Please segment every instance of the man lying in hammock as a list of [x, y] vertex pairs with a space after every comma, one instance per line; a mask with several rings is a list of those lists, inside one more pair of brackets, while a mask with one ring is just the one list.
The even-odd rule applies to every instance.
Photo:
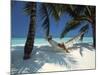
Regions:
[[52, 40], [52, 37], [50, 35], [47, 39], [50, 44], [55, 48], [64, 50], [69, 53], [68, 49], [65, 47], [64, 43], [57, 43], [56, 41]]
[[66, 42], [60, 43], [59, 43], [52, 39], [52, 36], [48, 36], [47, 39], [51, 46], [57, 49], [63, 50], [67, 52], [68, 53], [69, 53], [68, 48], [73, 46], [81, 37], [83, 34], [84, 36], [85, 31], [83, 32], [82, 32], [77, 35], [71, 39]]

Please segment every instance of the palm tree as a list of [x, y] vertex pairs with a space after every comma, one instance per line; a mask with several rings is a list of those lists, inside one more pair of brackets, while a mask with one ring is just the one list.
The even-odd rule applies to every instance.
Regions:
[[[29, 59], [31, 55], [32, 49], [33, 51], [34, 43], [36, 28], [36, 22], [35, 24], [36, 20], [36, 16], [37, 6], [38, 4], [37, 3], [29, 2], [27, 4], [26, 2], [25, 8], [25, 12], [27, 12], [27, 13], [30, 17], [30, 21], [28, 34], [24, 49], [24, 55], [23, 59]], [[42, 21], [42, 26], [46, 31], [46, 36], [49, 36], [50, 32], [49, 34], [50, 30], [50, 26], [49, 19], [50, 14], [51, 16], [52, 14], [57, 21], [59, 18], [59, 17], [58, 13], [53, 4], [43, 3], [39, 4], [41, 5], [40, 8], [39, 12], [40, 10], [41, 13], [40, 14], [42, 19], [41, 23]]]
[[[66, 23], [64, 30], [62, 31], [62, 33], [61, 33], [61, 38], [63, 38], [66, 34], [67, 33], [72, 30], [75, 29], [80, 26], [81, 23], [84, 23], [84, 20], [87, 23], [86, 26], [84, 26], [80, 29], [80, 31], [84, 30], [84, 29], [87, 29], [88, 30], [89, 29], [89, 26], [87, 26], [87, 25], [91, 25], [91, 28], [92, 28], [92, 34], [93, 34], [93, 46], [94, 46], [94, 48], [96, 48], [96, 25], [95, 25], [95, 6], [73, 6], [75, 10], [72, 11], [75, 12], [74, 14], [77, 14], [77, 16], [74, 16], [72, 15], [73, 19], [70, 22]], [[82, 36], [82, 39], [84, 35]], [[89, 24], [90, 22], [91, 24]], [[78, 9], [76, 10], [76, 9]], [[70, 12], [69, 13], [70, 13]], [[78, 13], [78, 14], [77, 13]]]
[[36, 4], [32, 2], [27, 2], [29, 3], [26, 3], [25, 9], [24, 9], [26, 13], [27, 11], [27, 13], [30, 17], [30, 21], [28, 34], [27, 38], [24, 49], [24, 55], [23, 59], [27, 59], [30, 58], [31, 53], [33, 48], [33, 46], [35, 35], [35, 28], [36, 30], [35, 26], [35, 22], [36, 14], [35, 15], [36, 11]]

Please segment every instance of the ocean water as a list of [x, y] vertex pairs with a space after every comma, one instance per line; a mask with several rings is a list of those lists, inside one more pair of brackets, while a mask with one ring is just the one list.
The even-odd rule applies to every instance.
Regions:
[[[12, 38], [11, 41], [11, 46], [24, 46], [26, 41], [26, 38]], [[42, 38], [35, 38], [35, 43], [33, 44], [38, 45], [49, 45], [48, 41], [46, 39]], [[62, 42], [66, 42], [73, 37], [69, 37], [67, 38], [60, 39], [58, 38], [52, 38], [59, 43]], [[92, 44], [93, 42], [92, 37], [84, 37], [83, 41], [81, 42], [85, 43], [89, 43]], [[80, 42], [82, 41], [77, 41]]]

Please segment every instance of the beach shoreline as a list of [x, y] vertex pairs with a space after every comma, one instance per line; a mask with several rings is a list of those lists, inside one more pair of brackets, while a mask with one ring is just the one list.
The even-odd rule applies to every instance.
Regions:
[[31, 58], [29, 60], [25, 60], [21, 59], [23, 58], [24, 46], [20, 45], [22, 46], [11, 46], [11, 72], [12, 74], [21, 73], [32, 73], [45, 72], [60, 71], [69, 71], [76, 70], [91, 69], [95, 69], [95, 49], [93, 49], [93, 47], [87, 43], [80, 43], [73, 45], [73, 47], [70, 47], [69, 50], [70, 53], [67, 53], [62, 50], [63, 51], [58, 51], [49, 45], [39, 45], [34, 47]]

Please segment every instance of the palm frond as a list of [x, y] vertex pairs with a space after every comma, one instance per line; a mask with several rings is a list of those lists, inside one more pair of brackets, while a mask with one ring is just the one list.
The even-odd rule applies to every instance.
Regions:
[[77, 13], [79, 17], [79, 15], [83, 15], [85, 11], [86, 7], [83, 5], [78, 5], [80, 6], [75, 5], [75, 10], [74, 10], [76, 15]]
[[86, 32], [81, 36], [80, 40], [82, 41], [85, 34], [88, 30], [89, 29], [89, 25], [88, 24], [84, 25], [82, 28], [81, 26], [80, 32]]
[[70, 31], [77, 28], [79, 25], [80, 27], [80, 20], [76, 20], [74, 19], [73, 21], [73, 19], [68, 23], [66, 23], [65, 27], [61, 34], [61, 37], [59, 38], [62, 38]]
[[86, 16], [82, 15], [81, 16], [77, 16], [76, 20], [85, 21], [87, 21], [91, 23], [92, 22], [91, 18], [88, 17], [90, 16]]
[[40, 7], [41, 15], [40, 13], [42, 22], [42, 26], [46, 31], [46, 36], [48, 36], [50, 31], [50, 23], [49, 20], [50, 22], [49, 17], [52, 16], [53, 16], [56, 21], [58, 21], [60, 17], [59, 13], [60, 11], [59, 7], [58, 9], [57, 6], [57, 5], [46, 3], [42, 3]]
[[84, 10], [85, 16], [91, 16], [95, 15], [96, 11], [95, 6], [85, 6], [85, 10], [86, 8], [85, 12]]
[[[48, 14], [53, 16], [56, 21], [58, 21], [60, 17], [60, 13], [59, 15], [60, 11], [59, 5], [55, 4], [51, 4], [47, 3], [45, 5], [48, 11]], [[57, 6], [58, 6], [58, 7], [57, 8]]]
[[89, 7], [90, 6], [86, 6], [87, 11], [90, 17], [92, 15], [91, 10]]
[[70, 16], [75, 17], [79, 14], [76, 14], [75, 7], [76, 6], [70, 5], [63, 5], [62, 8], [63, 8], [63, 12], [65, 12], [66, 11]]
[[30, 15], [32, 10], [34, 13], [36, 10], [36, 4], [33, 2], [29, 2], [25, 4], [24, 11], [27, 15]]
[[71, 16], [75, 18], [76, 17], [82, 14], [83, 14], [85, 7], [86, 6], [80, 5], [81, 6], [74, 5], [70, 5], [66, 4], [68, 5], [62, 5], [62, 9], [64, 13], [65, 11]]
[[48, 36], [50, 31], [50, 25], [49, 18], [48, 11], [45, 5], [43, 4], [41, 4], [40, 9], [41, 12], [40, 13], [41, 18], [42, 22], [42, 26], [44, 29], [46, 33], [46, 36]]
[[87, 23], [86, 26], [85, 24], [82, 28], [81, 26], [80, 32], [86, 32], [88, 30], [89, 26]]
[[92, 15], [95, 15], [96, 13], [96, 7], [95, 6], [91, 6], [90, 8]]

